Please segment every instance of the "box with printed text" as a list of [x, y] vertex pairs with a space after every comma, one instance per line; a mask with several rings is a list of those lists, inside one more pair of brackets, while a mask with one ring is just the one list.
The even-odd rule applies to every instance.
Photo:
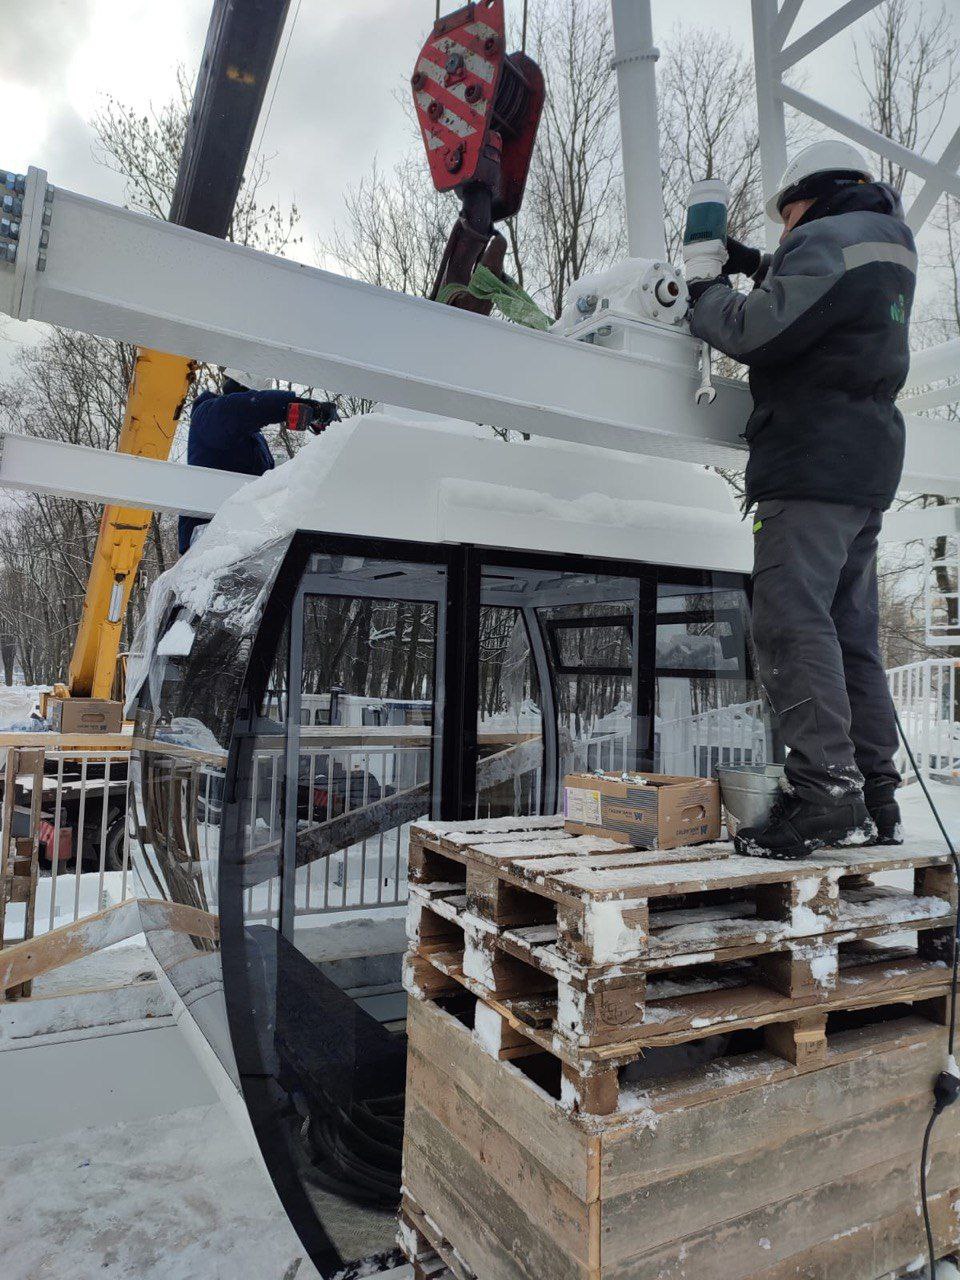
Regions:
[[719, 788], [716, 779], [652, 774], [571, 774], [563, 779], [563, 812], [566, 830], [572, 833], [608, 837], [639, 848], [669, 849], [720, 839], [721, 817]]

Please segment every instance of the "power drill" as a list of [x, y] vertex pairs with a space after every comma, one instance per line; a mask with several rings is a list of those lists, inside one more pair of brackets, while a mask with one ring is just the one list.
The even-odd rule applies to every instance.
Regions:
[[341, 419], [334, 402], [303, 399], [291, 402], [287, 409], [285, 424], [288, 430], [297, 431], [309, 430], [316, 435], [322, 434], [328, 425]]

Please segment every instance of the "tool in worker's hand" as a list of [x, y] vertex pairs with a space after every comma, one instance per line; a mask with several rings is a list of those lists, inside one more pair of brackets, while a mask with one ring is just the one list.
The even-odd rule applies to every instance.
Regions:
[[494, 229], [494, 223], [518, 213], [521, 203], [545, 95], [544, 77], [537, 64], [523, 52], [506, 53], [504, 0], [484, 0], [483, 4], [471, 3], [437, 20], [420, 53], [412, 80], [413, 97], [434, 184], [438, 191], [455, 190], [461, 200], [460, 213], [446, 245], [431, 296], [434, 300], [442, 293], [447, 304], [489, 315], [493, 301], [478, 298], [466, 289], [479, 262], [501, 276], [506, 242]]
[[309, 430], [316, 435], [321, 434], [331, 422], [339, 421], [339, 414], [335, 403], [331, 401], [298, 400], [291, 402], [287, 409], [286, 426], [288, 430], [299, 431]]
[[721, 276], [727, 257], [727, 212], [731, 196], [729, 189], [725, 183], [717, 179], [707, 179], [693, 184], [689, 193], [683, 243], [684, 270], [687, 282], [709, 280]]
[[700, 384], [695, 394], [695, 401], [698, 405], [702, 403], [712, 404], [716, 397], [716, 389], [713, 385], [712, 380], [711, 362], [712, 354], [711, 347], [704, 341], [700, 342], [700, 371], [701, 375]]
[[[688, 196], [683, 245], [685, 276], [688, 283], [713, 279], [721, 275], [727, 258], [727, 211], [731, 196], [728, 186], [717, 178], [694, 183]], [[696, 404], [710, 404], [717, 398], [711, 375], [711, 349], [705, 341], [700, 343], [700, 384], [695, 394]]]

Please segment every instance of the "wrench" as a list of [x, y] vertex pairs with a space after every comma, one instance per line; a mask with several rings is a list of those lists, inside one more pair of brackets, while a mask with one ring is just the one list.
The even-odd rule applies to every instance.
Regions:
[[710, 404], [716, 399], [716, 390], [712, 383], [711, 372], [711, 349], [707, 342], [701, 340], [700, 347], [700, 355], [701, 377], [700, 384], [695, 393], [695, 401], [698, 405], [702, 403]]

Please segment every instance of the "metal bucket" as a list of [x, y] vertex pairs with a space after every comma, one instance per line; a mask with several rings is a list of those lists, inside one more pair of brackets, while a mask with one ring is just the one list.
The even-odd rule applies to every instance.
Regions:
[[754, 826], [762, 823], [768, 816], [779, 790], [784, 771], [782, 764], [765, 766], [718, 767], [717, 773], [725, 812], [728, 834], [732, 837], [741, 826]]

